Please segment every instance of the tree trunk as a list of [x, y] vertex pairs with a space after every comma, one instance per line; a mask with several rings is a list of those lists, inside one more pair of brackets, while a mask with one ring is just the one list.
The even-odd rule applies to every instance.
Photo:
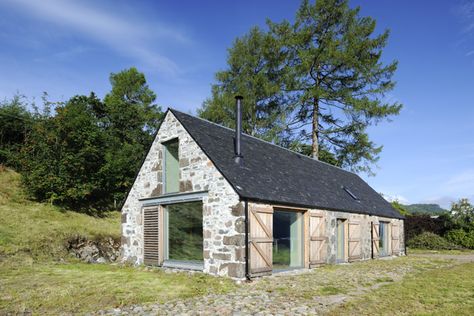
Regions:
[[319, 101], [317, 97], [315, 97], [313, 101], [313, 106], [312, 127], [312, 158], [318, 160], [319, 158], [319, 106]]

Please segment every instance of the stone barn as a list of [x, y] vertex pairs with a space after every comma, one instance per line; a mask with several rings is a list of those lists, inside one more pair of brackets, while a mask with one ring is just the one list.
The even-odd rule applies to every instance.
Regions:
[[237, 129], [230, 129], [169, 108], [122, 207], [122, 259], [135, 264], [199, 270], [210, 274], [242, 279], [293, 269], [313, 268], [325, 264], [334, 264], [404, 254], [404, 218], [379, 194], [355, 174], [242, 133], [240, 125], [240, 100], [237, 101]]

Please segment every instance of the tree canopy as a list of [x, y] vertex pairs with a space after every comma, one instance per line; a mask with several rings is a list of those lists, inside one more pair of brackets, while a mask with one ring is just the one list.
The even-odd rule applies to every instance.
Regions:
[[233, 126], [232, 95], [239, 94], [244, 96], [244, 121], [245, 131], [298, 151], [307, 153], [307, 145], [311, 146], [310, 155], [316, 159], [329, 158], [328, 162], [357, 171], [371, 172], [371, 164], [376, 162], [382, 148], [371, 141], [367, 133], [367, 127], [399, 113], [402, 104], [388, 100], [387, 94], [396, 86], [392, 78], [397, 68], [397, 62], [383, 63], [381, 57], [388, 40], [389, 32], [385, 31], [378, 35], [374, 34], [376, 25], [375, 20], [369, 17], [361, 17], [359, 8], [350, 8], [346, 0], [318, 0], [314, 4], [304, 0], [297, 12], [294, 22], [285, 21], [278, 23], [268, 20], [266, 31], [254, 27], [247, 35], [237, 39], [229, 50], [228, 69], [216, 73], [217, 84], [212, 85], [212, 97], [205, 101], [199, 114], [206, 119]]
[[[99, 211], [112, 208], [120, 203], [131, 186], [137, 171], [163, 115], [159, 106], [155, 104], [156, 95], [148, 86], [144, 75], [133, 68], [109, 75], [112, 88], [102, 101], [93, 92], [88, 96], [74, 96], [64, 103], [53, 104], [44, 99], [46, 110], [32, 114], [31, 130], [27, 134], [19, 157], [20, 163], [19, 169], [26, 187], [38, 200], [46, 200], [78, 210], [95, 210]], [[54, 112], [49, 108], [54, 105]]]

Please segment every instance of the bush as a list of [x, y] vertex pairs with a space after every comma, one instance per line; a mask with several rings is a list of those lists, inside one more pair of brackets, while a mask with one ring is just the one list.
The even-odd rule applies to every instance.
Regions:
[[435, 250], [444, 250], [461, 249], [461, 247], [457, 245], [450, 242], [444, 238], [440, 236], [430, 232], [424, 232], [416, 236], [407, 242], [407, 246], [411, 248], [417, 248]]
[[429, 214], [417, 214], [413, 215], [407, 215], [405, 220], [406, 238], [408, 242], [413, 238], [425, 232], [429, 232], [435, 234], [439, 236], [444, 236], [446, 232], [452, 229], [456, 228], [453, 223], [449, 215], [443, 214], [436, 218], [432, 218]]
[[470, 230], [469, 233], [462, 229], [453, 229], [455, 230], [450, 230], [446, 235], [446, 239], [451, 242], [466, 248], [473, 249], [474, 249], [474, 230]]

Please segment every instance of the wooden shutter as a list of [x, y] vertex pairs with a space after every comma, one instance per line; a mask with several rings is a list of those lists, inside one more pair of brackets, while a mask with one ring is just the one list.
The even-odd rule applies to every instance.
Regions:
[[309, 222], [310, 244], [309, 258], [310, 264], [310, 268], [326, 263], [327, 255], [327, 238], [325, 228], [325, 219], [324, 214], [320, 213], [310, 213]]
[[272, 259], [273, 237], [273, 209], [270, 207], [264, 207], [249, 205], [249, 234], [249, 253], [250, 273], [254, 276], [267, 274], [271, 274], [272, 270]]
[[348, 256], [348, 260], [351, 261], [359, 260], [362, 258], [361, 253], [361, 234], [360, 223], [355, 221], [349, 221], [348, 226], [348, 245], [349, 245], [348, 249], [349, 251]]
[[392, 223], [391, 228], [391, 234], [392, 250], [392, 254], [395, 255], [399, 255], [400, 249], [399, 230], [399, 225], [395, 223]]
[[159, 265], [160, 263], [160, 231], [160, 216], [159, 207], [147, 207], [143, 209], [144, 241], [144, 265]]
[[379, 256], [379, 239], [380, 241], [379, 232], [379, 224], [377, 223], [372, 222], [372, 258], [378, 258]]

